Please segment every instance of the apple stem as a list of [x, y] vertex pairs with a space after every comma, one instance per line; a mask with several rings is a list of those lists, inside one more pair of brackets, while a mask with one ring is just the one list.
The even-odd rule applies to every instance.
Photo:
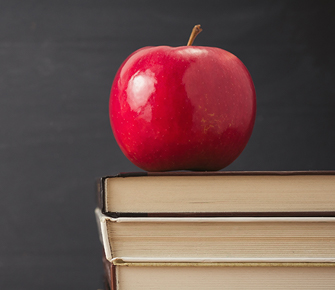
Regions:
[[187, 46], [192, 46], [193, 43], [196, 37], [202, 30], [201, 26], [199, 25], [195, 25], [191, 33], [190, 37], [188, 41]]

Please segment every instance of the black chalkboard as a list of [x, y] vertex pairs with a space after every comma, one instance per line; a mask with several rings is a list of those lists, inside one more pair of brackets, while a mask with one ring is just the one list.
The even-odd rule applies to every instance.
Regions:
[[153, 1], [74, 0], [70, 1], [0, 0], [0, 111], [1, 129], [0, 156], [1, 180], [0, 225], [0, 288], [13, 290], [26, 289], [102, 289], [101, 249], [93, 212], [95, 204], [94, 185], [96, 178], [121, 172], [139, 170], [124, 157], [116, 143], [109, 125], [108, 108], [109, 92], [113, 78], [121, 62], [133, 51], [146, 45], [185, 45], [194, 24], [202, 24], [203, 31], [196, 39], [196, 45], [215, 46], [231, 51], [243, 61], [253, 77], [257, 94], [258, 109], [254, 132], [244, 152], [227, 170], [335, 170], [335, 84], [334, 31], [335, 1]]

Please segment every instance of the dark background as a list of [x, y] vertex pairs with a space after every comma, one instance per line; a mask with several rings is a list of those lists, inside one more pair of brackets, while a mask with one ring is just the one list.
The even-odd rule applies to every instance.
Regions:
[[102, 287], [101, 249], [93, 212], [95, 205], [94, 184], [97, 177], [125, 171], [139, 171], [123, 155], [116, 144], [109, 125], [108, 104], [110, 87], [117, 69], [125, 58], [136, 49], [149, 45], [185, 45], [193, 26], [200, 23], [204, 31], [196, 38], [195, 45], [216, 46], [232, 52], [244, 62], [253, 77], [257, 93], [258, 111], [253, 134], [244, 152], [227, 170], [335, 170], [335, 110], [334, 27], [335, 1], [154, 1], [136, 1], [88, 0], [66, 1], [0, 0], [0, 115], [1, 129], [0, 150], [1, 190], [0, 213], [0, 289], [97, 289]]

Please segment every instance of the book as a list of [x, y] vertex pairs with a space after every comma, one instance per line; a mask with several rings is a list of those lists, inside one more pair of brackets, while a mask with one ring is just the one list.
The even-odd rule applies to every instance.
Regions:
[[146, 290], [153, 289], [157, 290], [178, 289], [182, 290], [209, 289], [213, 290], [230, 289], [255, 289], [295, 289], [313, 290], [320, 289], [335, 289], [335, 268], [334, 264], [319, 263], [302, 263], [298, 264], [276, 263], [196, 263], [127, 263], [120, 261], [112, 263], [105, 260], [107, 275], [109, 283], [108, 289], [115, 290]]
[[126, 173], [115, 176], [108, 176], [101, 178], [98, 182], [98, 200], [99, 206], [104, 214], [114, 217], [149, 216], [175, 217], [186, 216], [201, 216], [205, 217], [228, 216], [335, 216], [335, 171], [299, 171], [261, 172], [229, 172], [220, 171], [216, 172], [204, 172]]
[[104, 253], [103, 258], [108, 289], [119, 290], [166, 289], [170, 288], [187, 289], [270, 289], [334, 289], [335, 282], [335, 171], [311, 171], [285, 172], [201, 172], [129, 173], [103, 177], [98, 182], [98, 206], [95, 213]]
[[113, 262], [116, 258], [128, 262], [146, 261], [153, 262], [205, 262], [209, 260], [213, 262], [238, 262], [242, 261], [255, 262], [335, 262], [335, 217], [171, 217], [125, 217], [113, 218], [103, 214], [97, 207], [96, 214], [101, 239], [107, 260]]

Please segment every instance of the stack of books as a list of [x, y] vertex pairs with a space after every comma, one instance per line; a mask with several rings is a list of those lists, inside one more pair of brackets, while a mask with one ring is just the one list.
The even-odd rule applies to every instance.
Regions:
[[98, 185], [98, 206], [95, 211], [101, 240], [103, 247], [103, 257], [108, 288], [113, 290], [188, 289], [335, 289], [335, 171], [278, 172], [213, 172], [130, 173], [100, 178]]

